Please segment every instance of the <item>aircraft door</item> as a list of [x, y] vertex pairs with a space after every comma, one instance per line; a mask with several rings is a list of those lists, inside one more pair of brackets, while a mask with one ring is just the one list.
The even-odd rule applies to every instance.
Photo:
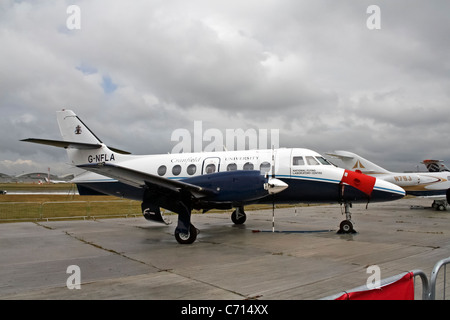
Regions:
[[220, 158], [216, 157], [210, 157], [203, 160], [202, 174], [208, 174], [212, 173], [219, 172], [220, 166]]
[[292, 149], [276, 149], [275, 151], [274, 149], [275, 155], [275, 160], [274, 158], [275, 170], [276, 176], [289, 176], [290, 178], [291, 172], [290, 160]]

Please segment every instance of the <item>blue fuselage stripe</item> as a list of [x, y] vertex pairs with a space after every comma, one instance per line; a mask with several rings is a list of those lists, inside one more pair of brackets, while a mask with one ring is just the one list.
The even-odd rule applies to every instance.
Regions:
[[[343, 198], [339, 186], [339, 180], [314, 177], [281, 175], [275, 176], [289, 185], [289, 187], [276, 195], [276, 203], [328, 203], [345, 201], [354, 202], [367, 202], [370, 198], [359, 190], [349, 185], [345, 190]], [[116, 196], [119, 194], [123, 197], [141, 201], [145, 189], [135, 187], [113, 180], [110, 182], [98, 182], [98, 180], [94, 182], [80, 183], [81, 185], [99, 192]], [[375, 187], [370, 197], [371, 202], [395, 200], [403, 197], [403, 194], [397, 190], [380, 187]], [[271, 201], [272, 197], [268, 196], [257, 202], [264, 202]], [[174, 179], [183, 180], [185, 179], [172, 177]]]

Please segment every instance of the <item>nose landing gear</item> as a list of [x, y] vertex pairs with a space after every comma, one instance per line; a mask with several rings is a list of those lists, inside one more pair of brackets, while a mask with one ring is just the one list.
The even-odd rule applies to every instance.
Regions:
[[353, 234], [357, 232], [354, 230], [353, 223], [351, 220], [351, 214], [350, 209], [352, 206], [352, 204], [348, 202], [345, 202], [344, 204], [345, 210], [346, 220], [343, 220], [340, 224], [340, 228], [337, 233], [340, 234]]

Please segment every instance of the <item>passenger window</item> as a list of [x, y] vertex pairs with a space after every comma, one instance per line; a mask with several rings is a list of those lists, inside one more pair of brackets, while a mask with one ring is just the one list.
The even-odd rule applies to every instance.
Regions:
[[190, 164], [187, 168], [187, 173], [190, 175], [194, 175], [196, 172], [196, 165], [194, 164]]
[[305, 165], [304, 160], [302, 156], [294, 156], [293, 159], [293, 165], [297, 166], [302, 165], [304, 165], [304, 163]]
[[175, 165], [172, 169], [172, 174], [176, 176], [180, 174], [181, 172], [181, 166], [179, 165]]
[[260, 172], [263, 174], [268, 173], [270, 170], [271, 166], [269, 162], [263, 162], [262, 164], [261, 162], [260, 168]]
[[237, 165], [234, 163], [230, 163], [229, 165], [228, 163], [227, 170], [228, 171], [236, 171], [237, 169]]
[[157, 172], [159, 176], [162, 176], [166, 174], [167, 168], [165, 165], [161, 165], [158, 169]]
[[252, 163], [248, 162], [244, 164], [243, 169], [246, 170], [252, 170], [254, 169], [254, 165]]
[[322, 157], [316, 157], [319, 162], [323, 165], [332, 165], [329, 161]]
[[205, 170], [206, 174], [214, 173], [216, 171], [216, 167], [215, 164], [209, 164], [207, 165]]
[[319, 162], [312, 156], [306, 156], [306, 160], [308, 165], [319, 165]]

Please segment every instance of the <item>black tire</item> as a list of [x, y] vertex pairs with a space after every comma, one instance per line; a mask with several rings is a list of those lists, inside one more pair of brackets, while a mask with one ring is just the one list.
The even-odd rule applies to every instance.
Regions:
[[244, 224], [246, 220], [246, 215], [243, 211], [238, 219], [237, 215], [236, 210], [234, 210], [231, 216], [231, 219], [233, 223], [237, 225]]
[[187, 236], [180, 233], [179, 231], [175, 230], [175, 237], [178, 243], [183, 244], [191, 244], [196, 241], [197, 235], [198, 233], [196, 228], [191, 224], [190, 227], [189, 233]]
[[348, 234], [349, 233], [353, 233], [355, 232], [353, 226], [352, 222], [348, 220], [343, 220], [340, 224], [340, 233], [344, 233]]

